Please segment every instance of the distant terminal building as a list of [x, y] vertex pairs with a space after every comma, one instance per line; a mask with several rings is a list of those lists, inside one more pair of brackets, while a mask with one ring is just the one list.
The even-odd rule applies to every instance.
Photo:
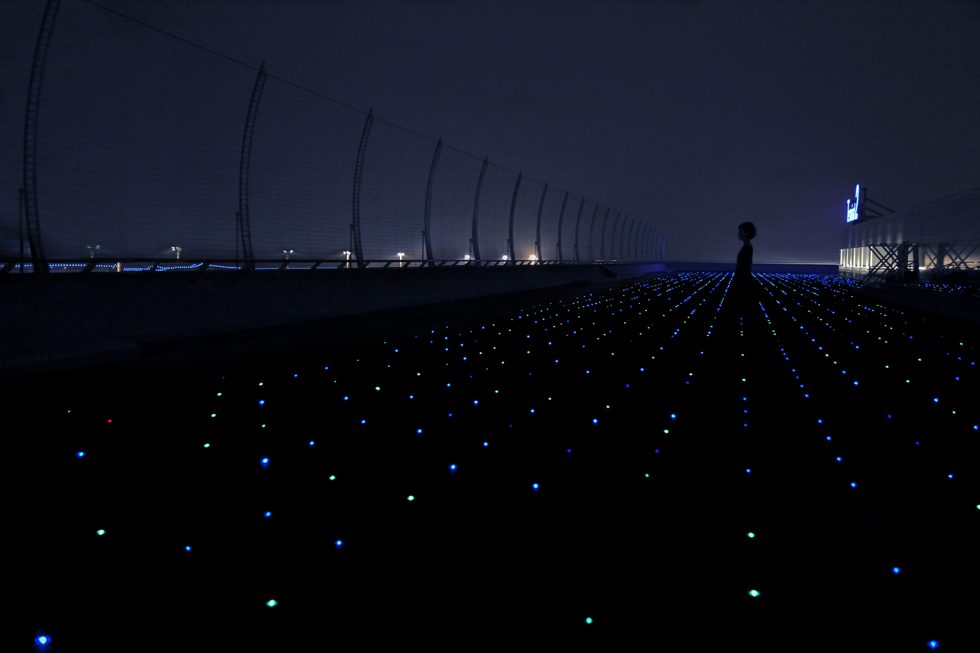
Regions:
[[846, 232], [844, 245], [840, 252], [840, 270], [842, 274], [867, 278], [914, 280], [921, 274], [937, 276], [960, 270], [967, 275], [969, 270], [980, 272], [980, 188], [936, 200], [905, 211], [897, 212], [868, 197], [868, 189], [858, 184], [855, 189], [855, 197], [847, 199], [845, 207]]

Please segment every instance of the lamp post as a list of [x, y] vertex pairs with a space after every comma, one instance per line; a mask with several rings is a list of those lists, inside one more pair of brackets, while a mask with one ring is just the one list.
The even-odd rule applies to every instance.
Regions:
[[175, 254], [176, 261], [177, 260], [181, 260], [181, 256], [183, 249], [182, 247], [178, 246], [171, 246], [170, 250]]
[[345, 257], [346, 260], [345, 267], [349, 269], [350, 267], [351, 255], [353, 253], [349, 250], [344, 250], [342, 253]]
[[89, 251], [89, 259], [95, 259], [97, 254], [101, 249], [101, 245], [97, 244], [95, 245], [88, 245], [86, 246]]
[[405, 252], [399, 252], [395, 255], [399, 258], [400, 266], [400, 267], [404, 267], [404, 265], [403, 261], [405, 256]]

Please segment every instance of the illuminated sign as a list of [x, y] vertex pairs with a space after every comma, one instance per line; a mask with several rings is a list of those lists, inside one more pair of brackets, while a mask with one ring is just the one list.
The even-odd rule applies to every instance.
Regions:
[[857, 184], [855, 188], [855, 198], [852, 203], [852, 199], [847, 199], [846, 204], [846, 222], [853, 222], [861, 218], [860, 212], [861, 190], [860, 184]]

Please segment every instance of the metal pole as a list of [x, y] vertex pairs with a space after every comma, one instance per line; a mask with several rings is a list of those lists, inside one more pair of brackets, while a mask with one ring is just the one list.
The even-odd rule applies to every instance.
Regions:
[[583, 197], [580, 202], [580, 206], [577, 213], [574, 244], [574, 257], [576, 262], [580, 262], [579, 242], [580, 224], [585, 202], [585, 198]]
[[20, 187], [19, 192], [18, 223], [19, 257], [18, 258], [18, 273], [21, 274], [24, 272], [24, 223], [25, 219], [24, 208], [25, 201], [24, 194], [24, 189]]
[[36, 171], [36, 152], [40, 99], [48, 49], [61, 0], [47, 0], [36, 44], [29, 83], [25, 117], [23, 148], [23, 169], [24, 209], [25, 223], [31, 255], [33, 273], [44, 274], [49, 271], [47, 261], [44, 254], [39, 220]]
[[536, 222], [536, 231], [535, 250], [536, 256], [539, 261], [543, 260], [541, 245], [541, 223], [543, 210], [545, 199], [548, 189], [548, 184], [546, 183], [542, 192], [539, 203]]
[[522, 179], [522, 173], [519, 172], [515, 185], [513, 193], [509, 216], [509, 225], [508, 248], [511, 265], [516, 259], [514, 241], [514, 218], [518, 194]]
[[564, 194], [560, 210], [558, 224], [557, 252], [559, 263], [563, 263], [562, 244], [562, 238], [563, 218], [565, 211], [569, 193], [567, 190]]
[[423, 246], [423, 257], [432, 265], [434, 258], [431, 241], [431, 209], [433, 186], [435, 174], [440, 158], [442, 147], [442, 142], [440, 137], [436, 145], [430, 167], [426, 190], [424, 217]]
[[361, 228], [360, 221], [360, 193], [362, 181], [363, 165], [373, 120], [373, 110], [369, 109], [362, 131], [355, 166], [353, 189], [353, 218], [352, 229], [353, 251], [358, 268], [365, 267], [363, 256]]
[[480, 196], [489, 160], [485, 157], [483, 161], [478, 179], [474, 201], [471, 242], [472, 246], [472, 255], [475, 261], [480, 261], [480, 255], [478, 233], [478, 224]]
[[596, 219], [598, 212], [599, 206], [600, 205], [596, 204], [592, 217], [590, 225], [590, 229], [588, 253], [588, 258], [590, 262], [594, 262], [594, 250], [593, 246], [594, 240], [594, 232]]
[[251, 149], [258, 109], [267, 75], [263, 61], [259, 69], [252, 92], [243, 135], [240, 163], [239, 196], [239, 221], [242, 244], [242, 252], [244, 259], [244, 269], [249, 270], [254, 269], [254, 260], [250, 230], [249, 201], [249, 184]]
[[606, 227], [611, 210], [608, 207], [604, 215], [602, 226], [600, 232], [600, 260], [605, 260], [605, 252], [604, 247], [605, 241], [604, 236]]

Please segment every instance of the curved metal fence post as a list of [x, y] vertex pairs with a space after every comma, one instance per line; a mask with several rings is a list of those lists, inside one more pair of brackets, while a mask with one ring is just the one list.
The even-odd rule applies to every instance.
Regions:
[[427, 184], [425, 201], [424, 224], [424, 250], [423, 256], [431, 265], [434, 261], [434, 257], [431, 240], [431, 205], [434, 179], [442, 148], [442, 140], [439, 138], [436, 145], [430, 167]]
[[473, 216], [472, 223], [472, 238], [473, 258], [477, 261], [481, 260], [480, 256], [478, 230], [478, 223], [480, 195], [485, 176], [488, 166], [488, 159], [485, 157], [483, 161], [478, 179], [474, 200]]
[[594, 235], [595, 225], [599, 207], [600, 205], [596, 204], [592, 217], [590, 225], [589, 243], [588, 250], [588, 256], [589, 262], [595, 262], [594, 253]]
[[581, 261], [579, 249], [579, 231], [580, 224], [585, 202], [585, 198], [583, 197], [580, 202], [580, 206], [577, 213], [574, 244], [574, 256], [576, 263]]
[[[627, 215], [622, 216], [624, 221], [619, 222], [620, 213], [616, 212], [616, 222], [613, 223], [613, 229], [612, 234], [613, 240], [608, 246], [614, 250], [615, 250], [616, 244], [616, 225], [619, 225], [619, 258], [613, 260], [623, 261], [623, 233], [626, 229], [626, 222], [630, 217]], [[609, 253], [614, 257], [616, 256], [615, 251]]]
[[[30, 251], [33, 273], [44, 274], [49, 271], [43, 248], [38, 211], [36, 169], [36, 152], [38, 125], [38, 115], [47, 54], [57, 15], [60, 5], [60, 0], [47, 0], [36, 44], [29, 82], [25, 119], [23, 146], [23, 193], [24, 219]], [[23, 270], [23, 261], [20, 269]]]
[[620, 226], [620, 237], [619, 242], [620, 246], [619, 255], [619, 260], [626, 260], [624, 245], [625, 247], [625, 237], [626, 225], [629, 220], [629, 216], [625, 215], [622, 222]]
[[511, 265], [515, 260], [516, 262], [514, 239], [514, 218], [518, 194], [522, 179], [522, 173], [519, 172], [515, 185], [513, 193], [509, 216], [509, 225], [508, 248]]
[[600, 254], [599, 260], [605, 260], [605, 240], [604, 236], [606, 227], [608, 223], [608, 219], [611, 211], [608, 207], [604, 215], [602, 224], [600, 232], [600, 246], [599, 250]]
[[353, 189], [353, 196], [352, 235], [355, 260], [359, 269], [365, 267], [363, 254], [361, 228], [360, 221], [360, 194], [362, 179], [363, 165], [373, 120], [373, 110], [369, 109], [362, 131], [355, 166]]
[[253, 88], [243, 134], [240, 162], [239, 189], [239, 205], [238, 220], [244, 260], [243, 269], [250, 270], [254, 268], [254, 259], [250, 229], [249, 202], [249, 181], [251, 153], [255, 124], [265, 82], [267, 76], [264, 61], [260, 66]]
[[546, 182], [540, 198], [536, 221], [536, 229], [535, 252], [536, 256], [539, 261], [543, 260], [541, 248], [541, 222], [545, 198], [548, 190], [548, 185]]
[[559, 264], [563, 262], [562, 247], [562, 235], [563, 217], [565, 212], [567, 201], [569, 196], [569, 192], [565, 191], [562, 202], [559, 215], [558, 226], [557, 251]]
[[[632, 238], [633, 236], [633, 228], [635, 224], [634, 220], [630, 217], [626, 215], [626, 219], [623, 223], [623, 230], [619, 232], [619, 253], [623, 258], [624, 261], [632, 261], [633, 257], [630, 255], [630, 251], [628, 246], [633, 244]], [[630, 229], [628, 238], [626, 235], [626, 224], [629, 223]]]

